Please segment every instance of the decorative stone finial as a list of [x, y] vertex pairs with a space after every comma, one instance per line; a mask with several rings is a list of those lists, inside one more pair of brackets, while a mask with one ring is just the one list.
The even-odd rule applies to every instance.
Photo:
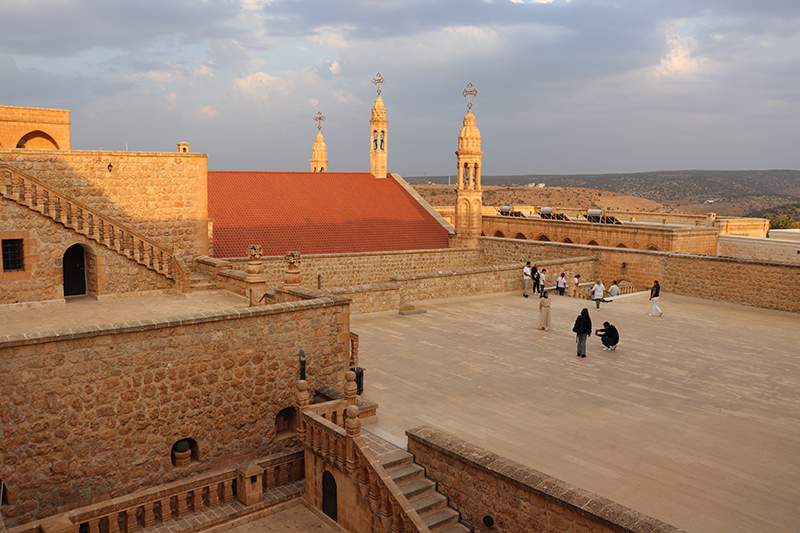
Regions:
[[354, 371], [349, 371], [345, 373], [345, 383], [343, 387], [344, 391], [344, 396], [348, 406], [355, 405], [357, 402], [357, 395], [358, 387], [355, 381], [356, 375]]
[[381, 93], [381, 85], [386, 83], [386, 80], [381, 76], [380, 72], [378, 72], [375, 78], [372, 79], [372, 83], [376, 85], [377, 87], [377, 94], [380, 95]]
[[263, 253], [261, 245], [256, 244], [248, 245], [247, 252], [248, 256], [251, 261], [259, 259], [262, 257]]
[[247, 264], [245, 270], [248, 275], [251, 276], [263, 274], [264, 270], [263, 265], [260, 260], [262, 256], [262, 246], [257, 244], [252, 244], [247, 247], [247, 254], [250, 259]]
[[287, 262], [287, 268], [284, 274], [284, 287], [299, 287], [302, 282], [302, 275], [299, 268], [301, 257], [300, 252], [294, 251], [290, 251], [285, 254], [285, 258]]
[[318, 131], [321, 131], [322, 124], [326, 119], [326, 117], [322, 115], [321, 111], [318, 111], [317, 115], [313, 116], [313, 120], [317, 122]]
[[462, 95], [468, 98], [468, 109], [472, 110], [471, 109], [473, 105], [472, 98], [477, 96], [478, 92], [473, 86], [473, 85], [470, 81], [466, 88], [462, 91]]

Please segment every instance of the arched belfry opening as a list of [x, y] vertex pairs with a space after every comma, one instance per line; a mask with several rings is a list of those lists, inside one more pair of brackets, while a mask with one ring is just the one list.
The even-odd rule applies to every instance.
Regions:
[[64, 254], [62, 259], [63, 279], [63, 291], [65, 297], [83, 295], [87, 294], [86, 262], [86, 255], [83, 246], [79, 244], [74, 244], [67, 249]]
[[326, 470], [323, 474], [322, 479], [322, 510], [324, 514], [333, 520], [337, 522], [338, 512], [338, 502], [337, 487], [335, 479], [331, 472]]

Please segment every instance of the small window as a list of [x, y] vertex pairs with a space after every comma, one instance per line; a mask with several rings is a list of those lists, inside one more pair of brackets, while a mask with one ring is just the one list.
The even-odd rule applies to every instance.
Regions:
[[9, 498], [7, 492], [7, 488], [5, 484], [1, 479], [0, 482], [0, 505], [8, 505], [9, 503]]
[[24, 271], [23, 239], [8, 239], [6, 240], [2, 240], [2, 250], [3, 270], [7, 272], [10, 271]]

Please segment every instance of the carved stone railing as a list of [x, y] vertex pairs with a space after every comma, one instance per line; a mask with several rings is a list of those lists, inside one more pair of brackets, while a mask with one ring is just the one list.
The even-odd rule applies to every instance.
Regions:
[[348, 474], [362, 498], [356, 504], [361, 505], [368, 501], [373, 531], [430, 532], [428, 528], [405, 496], [371, 451], [367, 442], [360, 434], [361, 428], [360, 412], [356, 404], [354, 372], [347, 372], [345, 387], [345, 399], [309, 405], [308, 384], [303, 380], [297, 382], [297, 407], [299, 412], [297, 430], [298, 439], [304, 448], [343, 473]]
[[25, 206], [151, 270], [159, 273], [174, 281], [177, 288], [183, 292], [188, 292], [190, 283], [190, 274], [180, 259], [170, 250], [157, 244], [141, 234], [89, 207], [79, 201], [8, 165], [2, 164], [0, 168], [0, 195], [21, 205]]
[[171, 520], [181, 518], [237, 499], [248, 505], [239, 495], [236, 483], [246, 483], [254, 467], [262, 481], [260, 491], [266, 491], [295, 481], [304, 477], [304, 455], [301, 448], [296, 447], [283, 453], [257, 460], [252, 463], [204, 474], [197, 474], [186, 480], [178, 481], [83, 507], [35, 522], [9, 529], [8, 533], [77, 533], [82, 530], [91, 533], [128, 533], [160, 523], [169, 524]]

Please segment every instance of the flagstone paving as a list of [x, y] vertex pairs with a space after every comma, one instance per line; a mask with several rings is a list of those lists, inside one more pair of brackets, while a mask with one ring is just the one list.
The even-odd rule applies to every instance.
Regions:
[[[428, 313], [406, 317], [393, 313], [352, 316], [350, 330], [360, 335], [360, 364], [366, 368], [364, 397], [379, 402], [378, 423], [364, 428], [400, 446], [406, 445], [405, 429], [429, 424], [494, 452], [691, 532], [796, 532], [800, 530], [800, 315], [746, 307], [682, 296], [662, 295], [663, 318], [647, 317], [650, 307], [646, 293], [623, 297], [595, 312], [593, 302], [557, 296], [553, 298], [551, 331], [537, 330], [538, 300], [517, 295], [465, 298], [417, 305]], [[619, 327], [621, 342], [616, 351], [603, 351], [598, 336], [590, 339], [587, 359], [577, 359], [572, 323], [582, 308], [589, 307], [594, 329], [607, 320]]]

